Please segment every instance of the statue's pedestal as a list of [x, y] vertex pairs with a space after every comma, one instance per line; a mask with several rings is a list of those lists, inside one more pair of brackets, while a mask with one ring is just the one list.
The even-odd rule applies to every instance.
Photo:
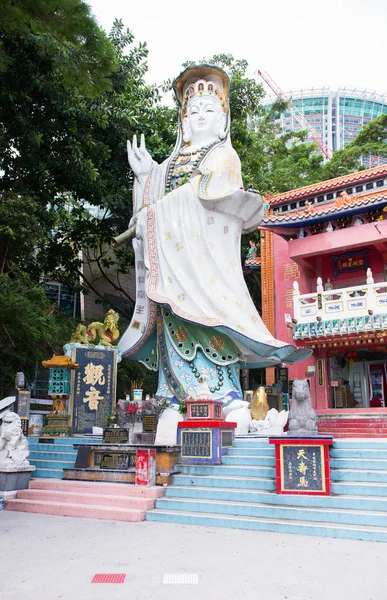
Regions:
[[16, 497], [17, 491], [28, 488], [30, 479], [32, 474], [35, 470], [36, 467], [29, 464], [24, 465], [20, 465], [8, 463], [0, 463], [0, 497], [7, 499]]
[[136, 456], [138, 450], [156, 450], [156, 485], [162, 485], [171, 484], [173, 474], [175, 474], [174, 468], [179, 456], [179, 448], [175, 446], [136, 445], [128, 443], [105, 443], [97, 445], [85, 444], [73, 444], [78, 451], [74, 468], [64, 468], [64, 479], [87, 481], [93, 481], [114, 482], [134, 484], [136, 477]]
[[71, 436], [71, 427], [69, 423], [70, 416], [67, 414], [60, 414], [52, 413], [46, 416], [47, 421], [47, 425], [43, 426], [42, 436], [46, 436], [65, 437]]
[[227, 449], [233, 446], [234, 431], [237, 426], [236, 423], [220, 420], [209, 420], [189, 420], [178, 423], [178, 435], [177, 442], [181, 449], [179, 461], [180, 464], [221, 464], [221, 459], [223, 455], [227, 453]]
[[276, 480], [277, 494], [308, 495], [330, 495], [330, 476], [329, 447], [333, 442], [332, 436], [291, 436], [285, 437], [271, 437], [268, 442], [275, 445], [276, 451]]

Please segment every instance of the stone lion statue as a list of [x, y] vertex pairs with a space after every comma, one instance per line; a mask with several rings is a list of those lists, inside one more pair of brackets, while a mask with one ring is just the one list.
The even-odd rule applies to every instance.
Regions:
[[118, 340], [120, 334], [118, 328], [119, 315], [111, 308], [106, 314], [105, 318], [103, 323], [99, 322], [94, 322], [87, 326], [78, 323], [76, 330], [71, 337], [71, 342], [76, 342], [87, 345], [97, 342], [107, 347], [112, 347], [114, 342]]
[[28, 442], [22, 431], [20, 417], [15, 413], [11, 411], [4, 412], [2, 419], [2, 424], [0, 428], [0, 463], [23, 465], [29, 465], [29, 462], [26, 460], [29, 454]]
[[292, 404], [289, 414], [289, 428], [288, 430], [290, 435], [305, 435], [307, 434], [314, 435], [318, 433], [316, 421], [317, 419], [316, 413], [312, 407], [309, 386], [306, 379], [296, 379], [293, 381]]

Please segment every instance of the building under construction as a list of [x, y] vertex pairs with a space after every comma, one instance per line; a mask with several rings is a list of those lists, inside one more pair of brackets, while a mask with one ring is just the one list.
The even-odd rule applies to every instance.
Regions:
[[[274, 94], [265, 98], [264, 105], [268, 111], [277, 98], [291, 101], [288, 108], [277, 120], [284, 134], [293, 131], [308, 130], [308, 140], [316, 142], [327, 160], [331, 157], [332, 152], [343, 148], [357, 137], [362, 128], [381, 115], [387, 113], [387, 95], [380, 93], [346, 87], [335, 89], [328, 87], [294, 91], [283, 93], [268, 75], [259, 71], [260, 75]], [[375, 166], [375, 157], [371, 157], [372, 164], [365, 166]], [[367, 163], [366, 156], [362, 162]]]

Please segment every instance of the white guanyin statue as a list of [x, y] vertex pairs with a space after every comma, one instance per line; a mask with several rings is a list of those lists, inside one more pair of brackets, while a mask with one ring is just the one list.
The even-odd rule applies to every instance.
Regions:
[[135, 136], [131, 145], [128, 141], [128, 158], [135, 177], [133, 217], [129, 227], [136, 227], [134, 245], [136, 266], [136, 303], [131, 323], [119, 343], [123, 356], [142, 363], [159, 374], [157, 395], [182, 402], [188, 395], [195, 396], [199, 387], [199, 376], [206, 374], [213, 399], [227, 402], [243, 398], [239, 380], [240, 364], [245, 368], [264, 367], [284, 362], [293, 363], [305, 359], [310, 353], [274, 338], [264, 325], [251, 299], [243, 277], [240, 253], [241, 234], [256, 230], [263, 216], [263, 202], [258, 194], [243, 190], [240, 161], [231, 143], [228, 88], [229, 82], [226, 73], [216, 66], [200, 65], [187, 68], [173, 83], [180, 108], [177, 142], [172, 155], [160, 165], [156, 164], [148, 152], [142, 135], [139, 147]]

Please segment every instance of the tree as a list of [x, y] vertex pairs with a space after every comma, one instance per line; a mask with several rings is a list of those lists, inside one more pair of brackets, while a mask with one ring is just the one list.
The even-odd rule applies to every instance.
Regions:
[[70, 339], [72, 322], [58, 312], [57, 308], [50, 305], [41, 286], [37, 285], [25, 274], [18, 272], [12, 277], [0, 274], [0, 351], [1, 355], [0, 368], [0, 398], [6, 396], [10, 388], [13, 388], [16, 371], [24, 370], [28, 383], [33, 380], [36, 361], [40, 361], [53, 353], [61, 353], [61, 346]]
[[112, 46], [103, 30], [98, 25], [88, 5], [80, 0], [2, 0], [1, 7], [0, 48], [0, 70], [13, 70], [17, 65], [17, 57], [13, 53], [13, 45], [10, 40], [16, 41], [30, 36], [34, 37], [42, 53], [53, 52], [53, 64], [60, 70], [68, 86], [75, 86], [88, 96], [94, 96], [111, 88], [110, 77], [116, 66], [116, 62]]
[[[27, 32], [23, 36], [10, 34], [6, 39], [8, 49], [14, 58], [12, 66], [0, 72], [0, 84], [2, 91], [0, 97], [0, 195], [4, 205], [10, 192], [20, 198], [31, 198], [35, 204], [31, 207], [30, 220], [36, 220], [41, 228], [39, 244], [35, 246], [35, 268], [31, 273], [36, 279], [43, 274], [54, 273], [56, 278], [71, 286], [77, 286], [81, 271], [80, 250], [87, 248], [91, 258], [101, 272], [114, 266], [116, 271], [127, 270], [131, 258], [128, 248], [119, 250], [114, 256], [107, 251], [112, 235], [125, 229], [130, 218], [130, 173], [126, 155], [126, 141], [138, 130], [149, 131], [149, 145], [157, 156], [163, 158], [163, 146], [170, 148], [169, 122], [171, 118], [169, 110], [158, 106], [159, 93], [156, 87], [145, 85], [143, 78], [147, 68], [145, 61], [147, 49], [145, 44], [134, 45], [134, 36], [117, 20], [109, 37], [117, 68], [110, 76], [110, 90], [91, 100], [83, 95], [78, 87], [69, 88], [66, 72], [60, 69], [63, 53], [60, 45], [45, 47], [40, 37]], [[13, 257], [8, 251], [6, 261]], [[82, 280], [86, 287], [92, 282]]]
[[361, 130], [357, 137], [343, 149], [336, 151], [333, 155], [331, 160], [325, 165], [324, 172], [324, 179], [328, 179], [339, 176], [358, 170], [364, 169], [366, 167], [360, 163], [360, 158], [369, 159], [369, 166], [375, 166], [378, 162], [379, 158], [387, 160], [387, 114], [383, 114], [371, 122]]

